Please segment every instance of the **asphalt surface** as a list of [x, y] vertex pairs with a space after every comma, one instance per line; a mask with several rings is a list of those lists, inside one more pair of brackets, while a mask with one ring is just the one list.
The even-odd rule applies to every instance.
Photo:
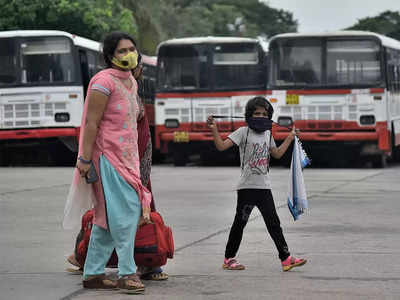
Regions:
[[176, 253], [164, 268], [170, 277], [165, 282], [145, 281], [146, 291], [144, 295], [126, 295], [118, 292], [83, 290], [80, 276], [64, 271], [69, 266], [64, 260], [72, 251], [76, 232], [64, 231], [61, 227], [64, 205], [72, 174], [72, 168], [0, 168], [0, 300], [35, 299], [190, 299], [400, 299], [400, 225], [399, 215], [400, 209], [400, 165], [393, 165], [385, 169], [325, 169], [307, 168], [304, 173], [310, 207], [310, 211], [295, 223], [291, 217], [285, 202], [289, 169], [274, 166], [271, 171], [274, 197], [286, 239], [293, 255], [308, 258], [306, 266], [282, 273], [276, 251], [258, 211], [254, 210], [245, 231], [238, 257], [247, 268], [243, 271], [226, 271], [221, 268], [225, 246], [235, 209], [235, 184], [239, 174], [239, 167], [204, 167], [192, 166], [177, 168], [167, 165], [153, 167], [152, 182], [157, 207], [166, 221], [173, 229]]

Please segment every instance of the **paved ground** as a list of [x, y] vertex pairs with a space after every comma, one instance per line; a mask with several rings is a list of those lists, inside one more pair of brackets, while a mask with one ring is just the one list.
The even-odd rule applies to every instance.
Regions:
[[72, 168], [0, 168], [0, 299], [86, 299], [239, 299], [400, 299], [400, 266], [398, 259], [400, 252], [400, 223], [398, 215], [400, 210], [400, 166], [396, 165], [383, 170], [367, 169], [305, 169], [305, 177], [311, 210], [308, 215], [295, 222], [291, 219], [285, 204], [288, 170], [278, 167], [272, 168], [274, 194], [285, 235], [292, 253], [306, 258], [310, 261], [302, 268], [285, 273], [281, 271], [277, 255], [258, 212], [253, 212], [251, 221], [246, 228], [239, 256], [248, 269], [240, 272], [225, 271], [220, 269], [229, 227], [233, 219], [235, 204], [234, 186], [239, 172], [238, 167], [189, 167], [155, 166], [152, 177], [157, 206], [167, 223], [173, 227], [176, 250], [175, 258], [169, 261], [165, 269], [171, 276], [167, 282], [146, 282], [146, 295], [138, 296], [124, 295], [117, 292], [86, 291], [81, 288], [80, 276], [68, 274], [64, 270], [67, 266], [65, 258], [73, 249], [74, 232], [63, 231], [61, 225], [64, 203], [72, 173]]

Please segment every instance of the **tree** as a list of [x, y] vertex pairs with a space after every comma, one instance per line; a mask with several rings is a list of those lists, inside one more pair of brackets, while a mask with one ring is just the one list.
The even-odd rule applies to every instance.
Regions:
[[0, 0], [0, 30], [25, 30], [29, 29], [56, 30], [63, 30], [78, 35], [96, 40], [101, 40], [107, 32], [115, 30], [121, 30], [126, 31], [132, 34], [136, 34], [137, 29], [134, 17], [131, 11], [121, 6], [117, 0], [12, 0]]
[[386, 11], [375, 17], [369, 17], [361, 19], [354, 25], [346, 29], [349, 30], [361, 30], [370, 31], [378, 33], [400, 40], [400, 14], [397, 10], [396, 12], [390, 11]]

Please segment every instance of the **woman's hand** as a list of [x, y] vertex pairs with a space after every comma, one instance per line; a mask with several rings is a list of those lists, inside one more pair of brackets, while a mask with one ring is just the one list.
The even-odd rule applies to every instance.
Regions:
[[76, 168], [77, 168], [79, 172], [81, 177], [85, 177], [88, 172], [90, 168], [90, 164], [84, 163], [80, 160], [78, 159], [76, 164]]
[[146, 224], [147, 224], [151, 223], [150, 214], [150, 207], [144, 208], [146, 207], [142, 208], [142, 215], [139, 220], [139, 226]]

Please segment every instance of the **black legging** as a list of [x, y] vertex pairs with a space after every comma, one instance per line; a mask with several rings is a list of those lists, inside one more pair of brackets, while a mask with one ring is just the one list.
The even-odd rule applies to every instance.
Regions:
[[235, 257], [240, 245], [242, 239], [243, 231], [248, 221], [250, 215], [255, 205], [258, 208], [262, 215], [268, 231], [275, 244], [276, 247], [279, 253], [279, 257], [283, 262], [290, 254], [280, 226], [280, 221], [277, 214], [272, 194], [270, 189], [243, 189], [238, 191], [238, 198], [235, 218], [231, 228], [227, 245], [226, 244], [225, 258], [230, 258]]

